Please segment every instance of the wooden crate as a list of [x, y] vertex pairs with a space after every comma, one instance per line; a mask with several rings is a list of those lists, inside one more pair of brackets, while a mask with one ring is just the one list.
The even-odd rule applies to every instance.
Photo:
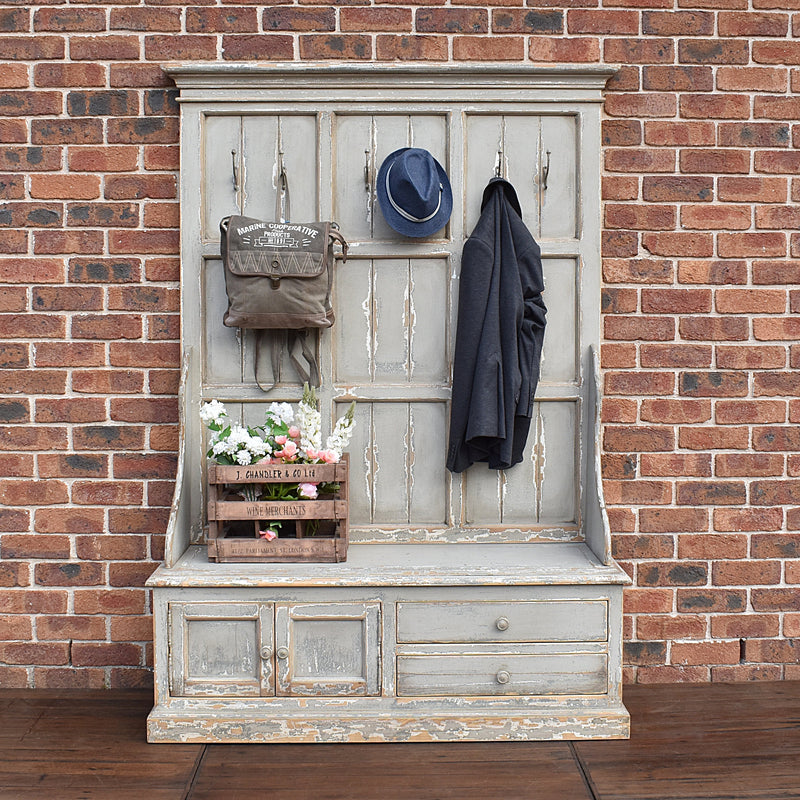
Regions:
[[[338, 562], [346, 560], [349, 516], [348, 491], [349, 465], [346, 453], [339, 464], [300, 464], [224, 466], [208, 462], [208, 558], [216, 562]], [[316, 500], [280, 501], [248, 501], [234, 494], [232, 487], [248, 484], [303, 483], [338, 483], [340, 488], [335, 495]], [[257, 537], [261, 522], [279, 520], [293, 528], [293, 535], [284, 533], [272, 541]], [[309, 536], [307, 530], [310, 521], [316, 521], [319, 531]]]

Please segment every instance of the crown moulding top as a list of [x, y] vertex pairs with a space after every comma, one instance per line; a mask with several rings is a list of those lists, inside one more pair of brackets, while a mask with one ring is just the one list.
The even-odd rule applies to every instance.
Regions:
[[[491, 89], [502, 92], [515, 91], [526, 92], [559, 89], [599, 94], [617, 70], [606, 65], [547, 65], [495, 63], [377, 63], [299, 62], [245, 63], [196, 62], [164, 64], [163, 68], [181, 90], [182, 99], [195, 99], [195, 92], [222, 90], [279, 90], [285, 93], [308, 92], [319, 94], [332, 90], [365, 91], [386, 89], [394, 91], [433, 91], [440, 94], [443, 90], [470, 91]], [[491, 99], [476, 93], [475, 100]]]

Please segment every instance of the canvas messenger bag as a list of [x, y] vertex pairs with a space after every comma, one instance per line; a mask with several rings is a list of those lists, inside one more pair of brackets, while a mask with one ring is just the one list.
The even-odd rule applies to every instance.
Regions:
[[[335, 241], [341, 245], [344, 261], [347, 254], [347, 243], [335, 224], [330, 222], [299, 223], [266, 221], [233, 214], [221, 220], [221, 248], [228, 305], [222, 321], [225, 326], [256, 330], [256, 372], [260, 361], [259, 352], [265, 330], [278, 333], [269, 337], [272, 353], [273, 376], [266, 387], [256, 374], [257, 383], [265, 390], [272, 388], [278, 379], [282, 353], [287, 350], [301, 377], [312, 385], [319, 385], [319, 372], [316, 360], [316, 340], [309, 342], [308, 331], [330, 327], [335, 319], [330, 299], [335, 258], [333, 248]], [[278, 214], [286, 213], [279, 207]], [[305, 364], [299, 358], [302, 353]]]

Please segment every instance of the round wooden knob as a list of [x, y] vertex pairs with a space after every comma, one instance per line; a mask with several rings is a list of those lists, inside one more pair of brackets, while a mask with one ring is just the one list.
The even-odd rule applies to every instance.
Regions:
[[496, 676], [496, 679], [499, 684], [506, 684], [510, 681], [511, 677], [509, 672], [505, 670], [499, 670]]
[[281, 647], [277, 650], [276, 654], [279, 659], [285, 659], [289, 657], [289, 649], [285, 647]]
[[510, 624], [509, 620], [505, 617], [499, 617], [496, 622], [496, 628], [501, 631], [505, 631], [509, 628]]
[[263, 660], [267, 660], [271, 658], [273, 653], [272, 648], [268, 646], [265, 646], [260, 649], [260, 655]]

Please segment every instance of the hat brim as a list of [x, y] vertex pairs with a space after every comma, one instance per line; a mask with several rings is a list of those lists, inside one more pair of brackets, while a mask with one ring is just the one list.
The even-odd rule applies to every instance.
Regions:
[[433, 159], [437, 169], [442, 187], [442, 194], [440, 208], [434, 217], [421, 223], [415, 223], [405, 218], [396, 211], [389, 200], [386, 188], [386, 173], [397, 158], [411, 148], [401, 148], [388, 155], [380, 166], [376, 182], [376, 191], [380, 207], [387, 224], [396, 231], [408, 237], [419, 238], [429, 236], [443, 228], [447, 224], [452, 212], [452, 192], [449, 180], [444, 169], [437, 160]]

